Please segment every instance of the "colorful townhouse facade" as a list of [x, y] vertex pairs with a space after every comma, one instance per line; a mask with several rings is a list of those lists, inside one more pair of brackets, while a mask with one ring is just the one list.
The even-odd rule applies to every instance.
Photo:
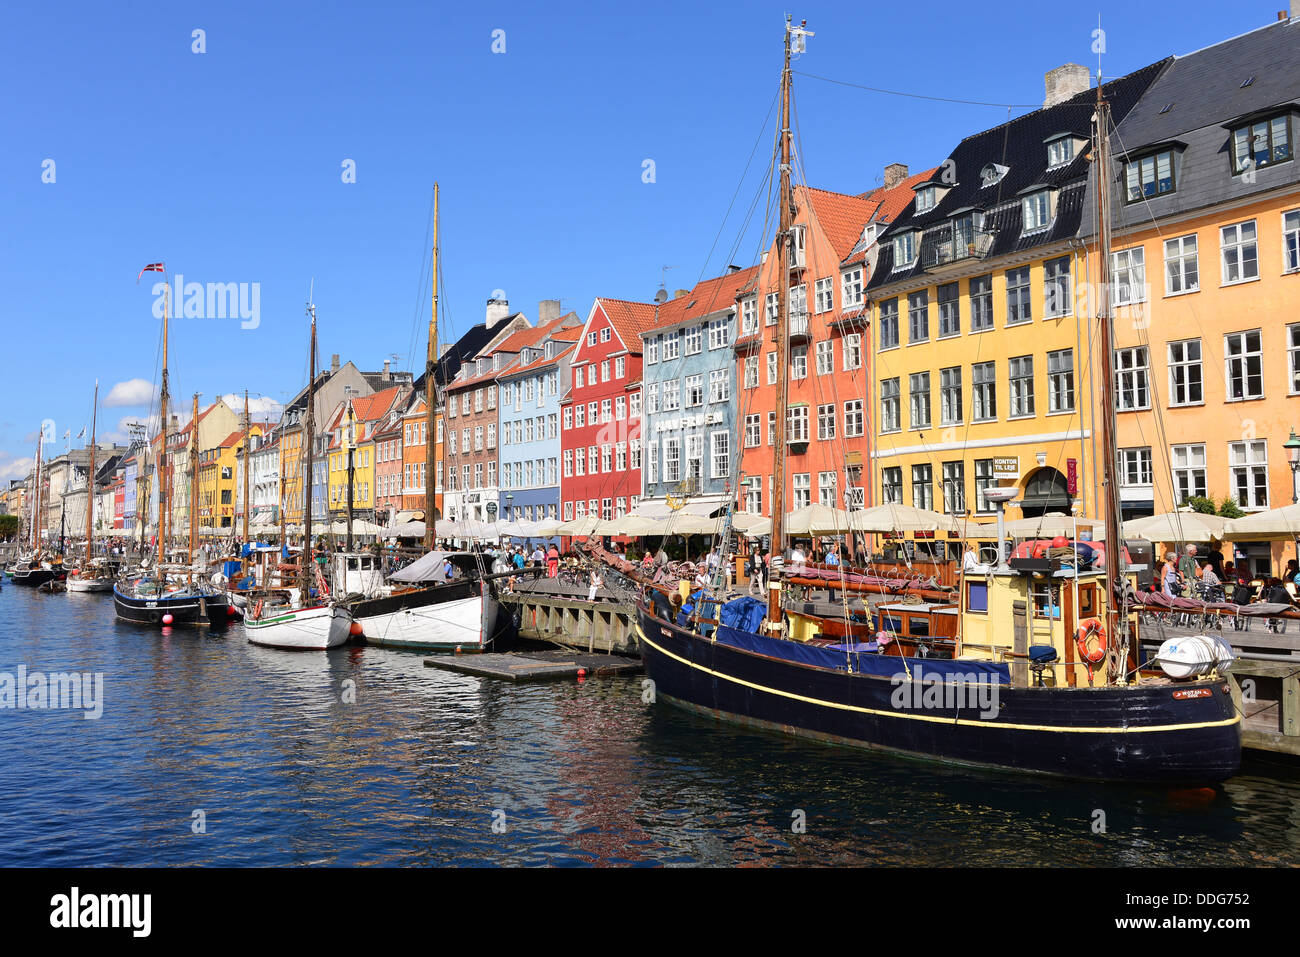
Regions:
[[746, 268], [733, 267], [723, 276], [701, 281], [690, 290], [679, 290], [675, 298], [658, 303], [652, 327], [641, 333], [643, 352], [643, 492], [638, 508], [642, 515], [668, 514], [667, 497], [690, 495], [689, 510], [708, 515], [735, 498], [739, 445], [736, 410], [749, 399], [737, 389], [734, 343], [739, 330], [736, 319], [741, 299], [754, 292], [760, 267]]
[[[561, 398], [561, 521], [567, 521], [590, 515], [613, 519], [636, 509], [642, 493], [642, 333], [648, 330], [655, 319], [655, 304], [596, 298], [569, 361], [573, 380], [567, 395]], [[626, 408], [625, 418], [618, 418], [621, 408]]]
[[[1289, 18], [1173, 60], [1125, 117], [1116, 116], [1110, 197], [1112, 227], [1111, 300], [1114, 317], [1119, 491], [1124, 518], [1170, 511], [1195, 496], [1230, 500], [1246, 513], [1289, 505], [1298, 497], [1286, 443], [1300, 427], [1300, 168], [1296, 162], [1300, 104], [1300, 19]], [[1272, 574], [1295, 549], [1290, 543], [1243, 543], [1236, 545], [1255, 574]], [[1090, 246], [1092, 274], [1099, 268], [1097, 235], [1087, 220], [1081, 233]]]
[[[744, 292], [739, 301], [739, 331], [735, 341], [739, 465], [737, 472], [738, 508], [754, 514], [772, 515], [776, 454], [784, 458], [783, 500], [787, 511], [818, 503], [839, 508], [857, 508], [870, 503], [865, 468], [872, 445], [866, 399], [870, 349], [864, 312], [866, 287], [878, 250], [879, 237], [911, 199], [912, 188], [931, 174], [908, 175], [907, 167], [895, 163], [886, 169], [882, 187], [855, 196], [802, 186], [794, 188], [791, 253], [783, 257], [775, 241], [763, 259], [753, 289]], [[776, 396], [778, 385], [778, 299], [782, 282], [790, 284], [787, 357], [789, 380], [784, 449], [776, 450]]]
[[409, 391], [409, 386], [399, 384], [363, 397], [349, 397], [333, 410], [326, 427], [329, 437], [327, 452], [328, 509], [330, 520], [345, 520], [347, 516], [349, 473], [349, 448], [352, 453], [352, 518], [374, 521], [376, 506], [376, 455], [375, 428], [389, 418], [390, 413], [403, 404]]
[[[874, 331], [869, 385], [866, 391], [876, 405], [873, 479], [881, 502], [898, 502], [953, 514], [994, 515], [995, 507], [983, 494], [994, 485], [1013, 485], [1018, 491], [1011, 518], [1069, 511], [1077, 500], [1086, 514], [1097, 513], [1097, 487], [1091, 467], [1096, 431], [1091, 391], [1080, 373], [1089, 367], [1087, 254], [1078, 238], [1091, 168], [1089, 144], [1096, 97], [1086, 66], [1067, 65], [1047, 73], [1045, 107], [962, 140], [933, 176], [914, 186], [914, 199], [881, 236], [879, 256], [867, 285]], [[1103, 86], [1117, 121], [1124, 118], [1169, 62], [1165, 60]]]
[[575, 312], [540, 322], [535, 336], [497, 378], [498, 398], [498, 430], [491, 434], [498, 451], [500, 478], [499, 514], [505, 521], [558, 519], [560, 512], [560, 402], [572, 384], [569, 361], [583, 326]]

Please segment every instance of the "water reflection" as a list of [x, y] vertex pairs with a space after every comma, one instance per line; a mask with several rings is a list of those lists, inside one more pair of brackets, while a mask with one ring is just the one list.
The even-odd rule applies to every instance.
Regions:
[[[67, 712], [0, 711], [0, 864], [467, 865], [786, 865], [991, 864], [1070, 865], [1300, 864], [1300, 778], [1295, 769], [1253, 763], [1219, 791], [1177, 791], [1094, 785], [956, 769], [733, 728], [641, 701], [639, 678], [512, 685], [426, 668], [421, 655], [376, 647], [293, 654], [249, 645], [238, 625], [212, 635], [179, 628], [168, 633], [117, 623], [105, 595], [42, 595], [9, 588], [0, 593], [0, 668], [103, 672], [106, 710], [98, 722]], [[194, 833], [195, 811], [203, 812], [207, 832]]]

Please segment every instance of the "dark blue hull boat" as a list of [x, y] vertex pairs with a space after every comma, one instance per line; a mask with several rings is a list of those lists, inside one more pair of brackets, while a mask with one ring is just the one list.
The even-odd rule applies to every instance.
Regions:
[[[1241, 724], [1226, 680], [1173, 683], [1159, 680], [1128, 687], [1013, 687], [996, 672], [1005, 665], [836, 652], [720, 626], [714, 640], [667, 621], [640, 606], [638, 644], [657, 699], [723, 720], [841, 744], [880, 749], [951, 763], [1051, 774], [1073, 778], [1193, 786], [1213, 785], [1236, 774], [1241, 761]], [[984, 717], [972, 696], [954, 696], [953, 707], [943, 707], [942, 686], [933, 700], [922, 700], [920, 679], [927, 675], [959, 684], [962, 676], [997, 683], [995, 713]], [[904, 687], [905, 668], [918, 680], [916, 688]]]

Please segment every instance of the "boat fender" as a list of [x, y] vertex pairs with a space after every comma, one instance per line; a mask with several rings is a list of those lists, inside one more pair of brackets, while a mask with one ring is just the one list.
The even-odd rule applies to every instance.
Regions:
[[[1076, 631], [1076, 644], [1083, 660], [1093, 665], [1099, 664], [1105, 659], [1108, 649], [1108, 638], [1104, 625], [1100, 619], [1094, 617], [1082, 621]], [[1096, 644], [1090, 648], [1089, 641], [1096, 637]]]

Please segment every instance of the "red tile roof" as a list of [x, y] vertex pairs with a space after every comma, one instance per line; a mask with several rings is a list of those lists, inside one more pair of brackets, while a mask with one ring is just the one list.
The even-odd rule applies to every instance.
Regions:
[[[908, 177], [892, 188], [879, 187], [859, 197], [875, 207], [864, 224], [871, 222], [890, 223], [900, 215], [912, 201], [915, 195], [914, 187], [930, 180], [939, 168], [933, 168]], [[865, 248], [855, 252], [851, 247], [847, 260], [842, 256], [841, 265], [852, 265], [863, 261], [866, 252]]]
[[678, 300], [671, 300], [658, 306], [654, 303], [642, 303], [602, 297], [598, 297], [597, 302], [626, 347], [629, 351], [640, 352], [640, 334], [653, 328], [661, 322], [660, 316], [679, 308]]
[[660, 306], [659, 315], [649, 331], [662, 328], [694, 318], [700, 318], [734, 307], [737, 296], [757, 279], [760, 268], [756, 265], [699, 282], [686, 294], [669, 301]]
[[354, 400], [352, 404], [355, 415], [358, 421], [369, 422], [380, 418], [386, 414], [405, 390], [401, 385], [388, 388]]

